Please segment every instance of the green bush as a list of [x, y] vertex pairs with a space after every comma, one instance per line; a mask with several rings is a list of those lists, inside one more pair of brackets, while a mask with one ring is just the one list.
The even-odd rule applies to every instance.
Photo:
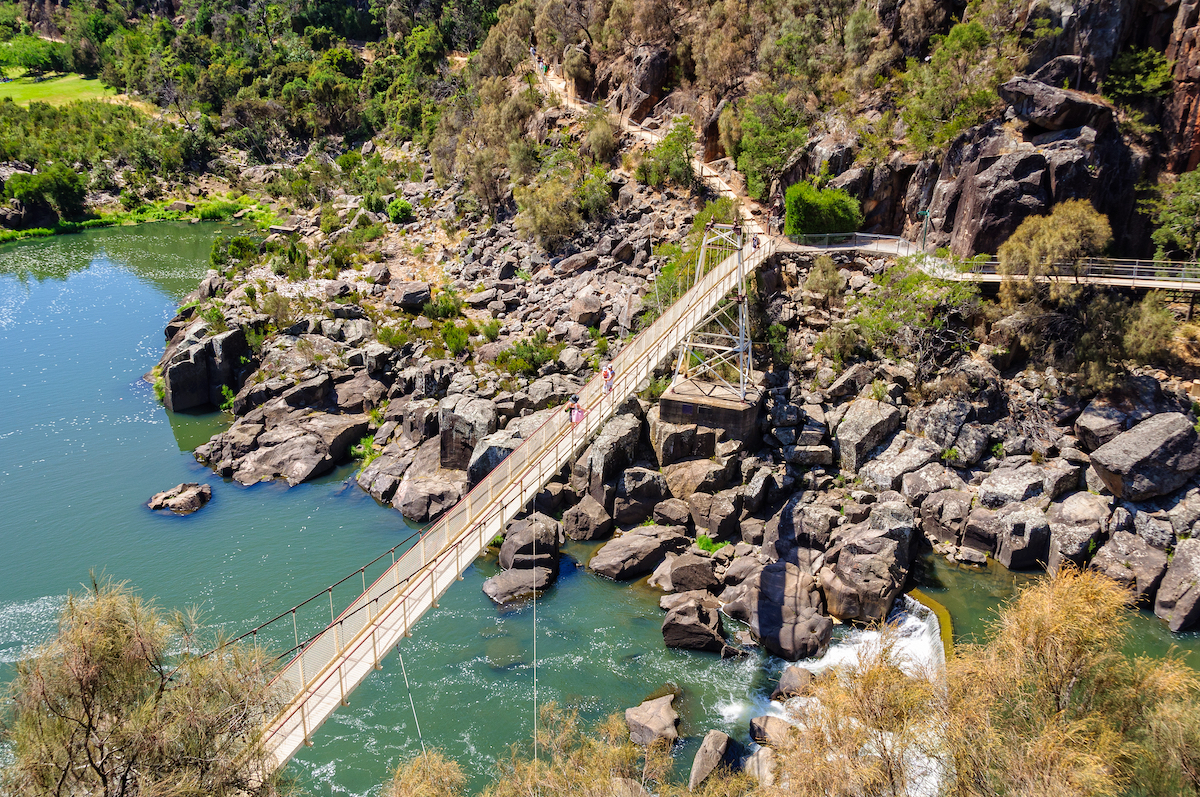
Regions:
[[422, 314], [431, 319], [440, 320], [451, 318], [459, 315], [464, 302], [451, 287], [440, 291], [430, 302], [426, 302], [422, 309]]
[[697, 547], [706, 552], [715, 552], [730, 544], [728, 541], [723, 541], [715, 540], [705, 534], [699, 534], [697, 537]]
[[489, 342], [493, 342], [497, 340], [502, 326], [501, 322], [497, 319], [491, 319], [484, 324], [482, 328], [482, 333]]
[[820, 189], [808, 182], [801, 182], [790, 187], [786, 193], [786, 235], [791, 236], [810, 234], [830, 234], [854, 232], [863, 224], [863, 217], [859, 201], [840, 189]]
[[16, 173], [9, 178], [4, 186], [5, 196], [11, 199], [16, 199], [28, 208], [54, 211], [64, 219], [75, 218], [83, 214], [83, 203], [86, 192], [86, 180], [62, 163], [56, 163], [38, 174]]
[[411, 222], [414, 218], [413, 210], [411, 204], [406, 200], [402, 198], [394, 198], [387, 206], [387, 214], [390, 220], [394, 223], [401, 224]]
[[775, 362], [781, 365], [787, 365], [791, 363], [793, 355], [788, 345], [788, 329], [783, 325], [775, 322], [767, 330], [768, 335], [767, 342]]
[[1102, 94], [1117, 104], [1126, 104], [1143, 99], [1163, 96], [1169, 93], [1172, 85], [1172, 63], [1167, 60], [1164, 54], [1151, 49], [1132, 48], [1118, 55], [1112, 62], [1109, 73], [1102, 83]]
[[232, 411], [236, 396], [232, 389], [227, 385], [221, 385], [221, 392], [222, 400], [219, 409], [226, 412]]
[[441, 335], [445, 345], [446, 349], [456, 356], [463, 354], [468, 349], [469, 339], [469, 335], [467, 329], [452, 323], [445, 323], [441, 328]]
[[675, 120], [666, 136], [648, 152], [636, 169], [636, 176], [639, 181], [657, 187], [662, 185], [668, 180], [684, 188], [692, 188], [696, 179], [692, 164], [692, 151], [695, 140], [691, 117], [683, 116]]
[[197, 212], [198, 217], [202, 220], [227, 220], [241, 209], [241, 205], [235, 201], [225, 200], [213, 200], [203, 204], [198, 207]]
[[564, 343], [548, 344], [548, 333], [541, 329], [533, 338], [518, 341], [498, 355], [495, 361], [496, 366], [514, 375], [522, 374], [534, 377], [540, 368], [557, 357], [565, 347]]

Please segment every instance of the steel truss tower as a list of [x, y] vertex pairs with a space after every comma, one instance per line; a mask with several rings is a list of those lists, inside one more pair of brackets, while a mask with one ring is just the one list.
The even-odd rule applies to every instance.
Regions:
[[745, 403], [748, 387], [754, 383], [747, 295], [747, 281], [743, 257], [743, 228], [739, 223], [723, 224], [710, 222], [706, 228], [696, 267], [693, 286], [698, 285], [707, 271], [730, 256], [737, 256], [737, 279], [736, 292], [728, 296], [697, 326], [682, 345], [671, 385], [686, 381], [724, 384]]

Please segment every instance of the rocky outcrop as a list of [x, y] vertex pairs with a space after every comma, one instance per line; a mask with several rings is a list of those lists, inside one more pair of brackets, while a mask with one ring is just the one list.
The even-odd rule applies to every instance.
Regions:
[[1186, 416], [1180, 413], [1162, 413], [1142, 422], [1095, 450], [1091, 456], [1091, 464], [1102, 481], [1116, 496], [1132, 501], [1140, 501], [1171, 493], [1184, 484], [1200, 469], [1200, 447], [1196, 431]]
[[737, 587], [736, 596], [725, 605], [724, 610], [729, 616], [747, 624], [753, 636], [767, 651], [792, 661], [819, 655], [827, 648], [832, 636], [832, 621], [822, 613], [822, 602], [816, 579], [791, 562], [777, 562], [764, 568], [755, 575], [746, 579]]
[[638, 523], [649, 517], [657, 504], [668, 497], [667, 481], [661, 473], [640, 467], [634, 467], [625, 469], [618, 480], [613, 515], [615, 522], [623, 526]]
[[839, 448], [839, 459], [841, 467], [852, 472], [857, 471], [865, 462], [870, 451], [883, 442], [899, 426], [900, 414], [895, 406], [870, 399], [858, 399], [853, 402], [837, 426], [837, 437]]
[[[1023, 130], [995, 120], [966, 131], [950, 144], [937, 176], [929, 188], [927, 246], [949, 248], [955, 255], [968, 256], [981, 252], [994, 253], [1027, 216], [1047, 214], [1055, 204], [1070, 199], [1086, 199], [1109, 218], [1116, 235], [1116, 251], [1133, 253], [1141, 250], [1145, 233], [1144, 222], [1137, 218], [1133, 187], [1144, 174], [1146, 156], [1129, 149], [1115, 125], [1079, 125], [1066, 129], [1048, 131], [1029, 118]], [[924, 219], [916, 217], [917, 206], [910, 204], [905, 236], [921, 236]], [[1095, 110], [1097, 123], [1107, 117]], [[910, 184], [910, 195], [921, 187]]]
[[1159, 587], [1167, 570], [1168, 562], [1166, 553], [1151, 546], [1135, 534], [1125, 531], [1116, 531], [1108, 542], [1101, 547], [1092, 560], [1091, 567], [1125, 586], [1134, 594], [1139, 605], [1153, 607]]
[[370, 419], [364, 415], [335, 415], [319, 412], [289, 411], [282, 396], [275, 407], [244, 417], [228, 431], [217, 436], [195, 451], [197, 459], [211, 465], [218, 472], [246, 485], [282, 477], [292, 486], [322, 475], [347, 458], [350, 446], [366, 433]]
[[1033, 568], [1039, 566], [1045, 567], [1049, 557], [1050, 527], [1045, 515], [1036, 509], [1023, 507], [1018, 505], [1008, 508], [1014, 511], [1005, 511], [998, 514], [997, 548], [996, 559], [1008, 569], [1013, 570]]
[[209, 485], [196, 483], [182, 483], [168, 490], [155, 494], [149, 501], [147, 505], [151, 510], [161, 510], [166, 509], [180, 515], [193, 513], [203, 507], [212, 497], [212, 490]]
[[638, 443], [641, 433], [641, 421], [634, 413], [616, 415], [606, 423], [597, 437], [575, 463], [572, 469], [571, 483], [576, 492], [588, 492], [597, 500], [603, 500], [605, 485], [635, 461]]
[[596, 98], [608, 97], [608, 105], [616, 113], [627, 116], [633, 121], [642, 122], [662, 99], [669, 74], [670, 53], [666, 48], [650, 45], [635, 47], [631, 53], [605, 65], [597, 72], [595, 83]]
[[1200, 539], [1187, 539], [1179, 543], [1157, 593], [1154, 608], [1155, 614], [1166, 622], [1171, 631], [1176, 632], [1188, 629], [1200, 621]]
[[1000, 86], [997, 90], [1001, 97], [1010, 104], [1019, 117], [1045, 130], [1058, 131], [1087, 126], [1099, 130], [1112, 123], [1113, 117], [1113, 107], [1093, 96], [1079, 91], [1048, 85], [1030, 77], [1016, 76]]
[[625, 718], [630, 734], [630, 741], [640, 746], [647, 746], [662, 738], [669, 744], [673, 743], [678, 737], [676, 726], [679, 720], [678, 714], [672, 706], [675, 695], [669, 694], [662, 697], [644, 702], [634, 708], [626, 709]]
[[868, 521], [840, 530], [835, 543], [838, 547], [836, 561], [820, 569], [820, 583], [829, 614], [843, 620], [860, 620], [864, 622], [878, 622], [887, 616], [895, 599], [900, 593], [908, 574], [911, 542], [916, 520], [910, 507], [901, 502], [875, 504]]

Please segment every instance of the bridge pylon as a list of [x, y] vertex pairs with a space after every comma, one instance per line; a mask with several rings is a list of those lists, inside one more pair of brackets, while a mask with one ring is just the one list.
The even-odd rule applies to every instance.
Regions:
[[693, 287], [701, 283], [707, 271], [732, 258], [736, 263], [735, 287], [692, 330], [680, 348], [670, 387], [659, 400], [661, 417], [671, 423], [693, 423], [726, 429], [731, 436], [743, 439], [753, 434], [762, 397], [754, 371], [750, 334], [748, 282], [744, 256], [745, 228], [737, 221], [726, 224], [710, 222], [706, 228], [695, 269]]

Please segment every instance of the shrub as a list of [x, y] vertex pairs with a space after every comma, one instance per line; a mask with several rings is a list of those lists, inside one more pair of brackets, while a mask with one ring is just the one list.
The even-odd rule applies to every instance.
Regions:
[[401, 224], [411, 222], [414, 218], [413, 210], [410, 202], [402, 198], [394, 198], [387, 206], [387, 214], [390, 220], [394, 223]]
[[426, 302], [422, 309], [422, 314], [431, 319], [440, 320], [455, 317], [460, 313], [463, 301], [452, 288], [447, 288], [440, 291], [430, 302]]
[[706, 552], [715, 552], [726, 546], [732, 544], [726, 541], [715, 540], [705, 534], [699, 534], [697, 537], [697, 547]]
[[544, 330], [539, 330], [533, 338], [516, 341], [496, 357], [495, 364], [499, 367], [514, 375], [522, 374], [534, 377], [541, 367], [556, 358], [566, 345], [562, 343], [556, 344], [548, 344], [548, 333]]
[[288, 298], [276, 292], [272, 292], [265, 296], [262, 305], [263, 311], [271, 317], [272, 321], [277, 329], [284, 329], [292, 324], [291, 304]]
[[469, 339], [467, 330], [452, 323], [447, 323], [442, 325], [441, 330], [441, 335], [445, 345], [446, 349], [456, 356], [463, 354], [468, 349]]
[[824, 308], [829, 308], [836, 300], [841, 298], [845, 283], [838, 269], [831, 258], [827, 255], [822, 255], [817, 257], [811, 270], [805, 282], [805, 288], [822, 296]]
[[660, 186], [668, 180], [684, 188], [691, 188], [695, 182], [695, 174], [692, 165], [692, 151], [695, 141], [691, 117], [681, 116], [675, 120], [666, 136], [650, 150], [637, 167], [636, 176], [638, 180], [656, 187]]
[[1126, 104], [1143, 99], [1164, 96], [1170, 92], [1172, 81], [1172, 66], [1163, 53], [1148, 48], [1144, 49], [1133, 48], [1118, 55], [1113, 61], [1102, 85], [1102, 94], [1117, 104]]
[[812, 234], [830, 234], [854, 232], [863, 224], [863, 217], [859, 202], [841, 189], [819, 189], [807, 181], [790, 186], [785, 195], [786, 211], [785, 233], [789, 236]]
[[210, 305], [203, 308], [199, 311], [199, 315], [207, 322], [211, 334], [217, 334], [228, 331], [228, 326], [227, 321], [221, 309], [214, 305]]
[[83, 204], [86, 193], [86, 180], [62, 163], [56, 163], [38, 174], [15, 173], [4, 184], [5, 197], [17, 200], [27, 207], [33, 209], [52, 210], [65, 219], [75, 218], [83, 214]]
[[767, 329], [767, 342], [775, 362], [786, 366], [792, 362], [792, 353], [788, 344], [788, 329], [782, 324], [774, 323]]
[[540, 178], [533, 186], [514, 188], [514, 195], [519, 211], [516, 221], [517, 228], [525, 235], [532, 238], [547, 252], [554, 251], [576, 233], [582, 222], [579, 205], [578, 187], [573, 176], [556, 172]]
[[380, 325], [376, 329], [376, 337], [379, 342], [391, 348], [399, 348], [409, 341], [409, 336], [403, 331], [395, 327]]
[[[93, 580], [87, 592], [68, 596], [52, 639], [15, 663], [0, 740], [9, 751], [0, 779], [10, 794], [203, 794], [224, 797], [241, 794], [278, 795], [274, 776], [262, 784], [262, 774], [269, 771], [263, 747], [254, 745], [263, 725], [281, 705], [269, 684], [274, 670], [265, 652], [235, 644], [218, 644], [197, 629], [193, 617], [179, 612], [167, 614], [140, 598], [125, 583]], [[204, 657], [190, 653], [213, 649]]]
[[1131, 310], [1124, 334], [1124, 348], [1127, 356], [1140, 363], [1149, 363], [1163, 360], [1169, 351], [1176, 326], [1176, 321], [1161, 292], [1151, 291]]
[[497, 319], [491, 319], [482, 326], [482, 333], [488, 341], [493, 342], [497, 340], [502, 326], [501, 322]]
[[241, 209], [241, 205], [237, 202], [226, 200], [213, 200], [203, 204], [198, 207], [197, 212], [198, 217], [202, 220], [226, 220], [230, 218]]
[[222, 400], [219, 409], [227, 412], [232, 410], [236, 396], [232, 389], [227, 385], [221, 385], [221, 392]]
[[1049, 275], [1078, 276], [1082, 274], [1088, 258], [1102, 251], [1112, 240], [1111, 228], [1107, 217], [1095, 210], [1088, 200], [1069, 200], [1056, 204], [1049, 215], [1027, 217], [998, 251], [999, 271], [1003, 276], [1001, 298], [1006, 307], [1013, 307], [1025, 301], [1049, 299], [1061, 303], [1073, 301], [1080, 294], [1080, 286], [1076, 281], [1044, 279]]

